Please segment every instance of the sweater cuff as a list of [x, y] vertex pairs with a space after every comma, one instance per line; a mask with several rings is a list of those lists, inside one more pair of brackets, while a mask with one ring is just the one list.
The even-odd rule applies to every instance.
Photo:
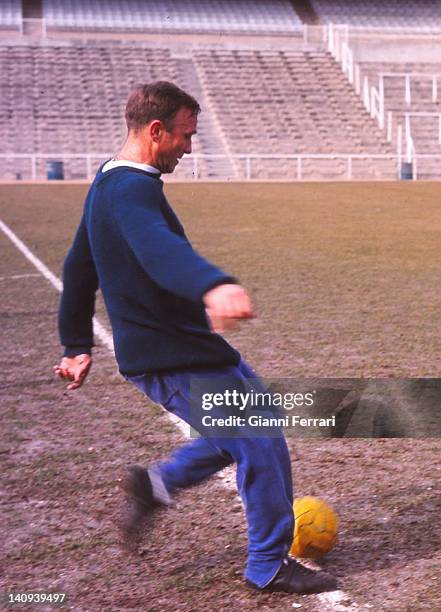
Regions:
[[90, 346], [66, 346], [65, 349], [63, 356], [66, 357], [74, 357], [81, 354], [86, 354], [91, 355], [92, 351], [92, 347]]
[[203, 298], [205, 294], [218, 286], [225, 284], [238, 284], [238, 280], [236, 278], [228, 276], [224, 276], [219, 278], [219, 277], [204, 287], [204, 289], [201, 295], [200, 296], [200, 300], [203, 301]]

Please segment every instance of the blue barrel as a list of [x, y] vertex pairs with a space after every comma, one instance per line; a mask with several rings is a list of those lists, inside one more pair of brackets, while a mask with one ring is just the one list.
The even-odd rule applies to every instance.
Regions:
[[401, 166], [400, 177], [401, 180], [412, 180], [413, 178], [413, 167], [412, 162], [402, 162]]
[[64, 175], [63, 162], [61, 161], [47, 160], [47, 180], [64, 180]]

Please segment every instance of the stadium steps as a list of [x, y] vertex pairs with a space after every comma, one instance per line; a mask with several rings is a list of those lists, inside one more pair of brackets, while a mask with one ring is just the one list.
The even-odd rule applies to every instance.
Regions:
[[[198, 120], [198, 132], [194, 140], [193, 152], [203, 154], [223, 155], [227, 157], [228, 153], [224, 144], [218, 127], [212, 114], [209, 109], [209, 105], [205, 95], [204, 90], [191, 57], [176, 57], [175, 55], [174, 59], [176, 67], [177, 77], [177, 81], [182, 88], [190, 93], [198, 100], [202, 110]], [[200, 160], [199, 165], [199, 178], [222, 179], [226, 177], [234, 177], [235, 173], [234, 168], [229, 157], [221, 159], [210, 159]]]

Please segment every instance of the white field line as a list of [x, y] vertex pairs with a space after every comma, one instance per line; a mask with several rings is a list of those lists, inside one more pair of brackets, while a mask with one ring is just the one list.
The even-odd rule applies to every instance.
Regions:
[[38, 273], [29, 273], [25, 274], [18, 274], [0, 277], [0, 281], [17, 280], [15, 279], [34, 278], [42, 276]]
[[[26, 258], [40, 273], [43, 277], [47, 279], [58, 292], [62, 292], [62, 283], [39, 258], [34, 255], [30, 250], [6, 224], [0, 218], [0, 228], [3, 232]], [[344, 602], [351, 602], [351, 597], [342, 591], [338, 590], [327, 593], [323, 593], [316, 595], [323, 607], [323, 611], [336, 612], [358, 612], [360, 609], [353, 604]], [[114, 354], [114, 348], [112, 336], [107, 331], [95, 316], [94, 319], [94, 333], [104, 346]], [[235, 475], [233, 469], [230, 467], [218, 474], [225, 487], [236, 490]], [[178, 427], [185, 437], [190, 437], [190, 430], [189, 426], [178, 418], [167, 411], [165, 411], [172, 422]], [[307, 564], [317, 570], [319, 568], [312, 563]]]
[[[0, 228], [3, 232], [13, 243], [18, 249], [51, 284], [57, 291], [62, 292], [62, 281], [56, 277], [42, 261], [33, 254], [30, 250], [6, 224], [0, 219]], [[94, 332], [100, 340], [110, 351], [114, 351], [112, 336], [108, 333], [95, 316], [94, 321]]]

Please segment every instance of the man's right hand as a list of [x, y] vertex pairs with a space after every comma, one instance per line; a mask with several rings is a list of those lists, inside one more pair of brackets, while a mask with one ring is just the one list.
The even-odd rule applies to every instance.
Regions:
[[73, 357], [63, 357], [60, 363], [54, 366], [53, 367], [54, 374], [65, 380], [74, 381], [66, 387], [69, 390], [73, 390], [79, 388], [83, 383], [90, 369], [92, 362], [91, 354], [81, 354]]
[[254, 318], [254, 315], [249, 297], [244, 288], [236, 284], [222, 284], [207, 292], [203, 297], [203, 301], [206, 307], [206, 312], [211, 325], [212, 330], [216, 332], [221, 332], [235, 327], [237, 320]]

